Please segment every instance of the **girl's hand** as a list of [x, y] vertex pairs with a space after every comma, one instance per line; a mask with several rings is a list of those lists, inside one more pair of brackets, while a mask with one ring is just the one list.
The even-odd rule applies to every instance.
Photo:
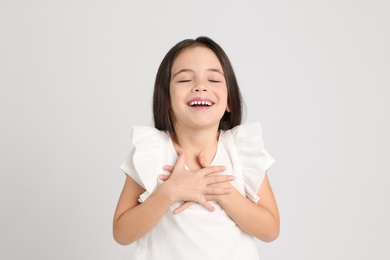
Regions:
[[[175, 215], [176, 214], [179, 213], [183, 211], [191, 206], [197, 202], [190, 201], [186, 201], [180, 206], [174, 210]], [[168, 180], [170, 176], [168, 175], [161, 174], [160, 173], [159, 178], [164, 181]], [[174, 167], [170, 165], [165, 165], [164, 168], [164, 170], [166, 170], [172, 173]]]
[[[184, 161], [185, 163], [185, 155], [183, 150], [181, 150], [179, 155], [179, 159], [175, 166], [175, 167], [168, 165], [164, 166], [164, 169], [172, 173], [170, 176], [161, 174], [159, 178], [164, 181], [175, 179], [178, 181], [183, 181], [183, 174], [186, 175], [198, 175], [198, 178], [204, 179], [200, 181], [201, 185], [201, 190], [204, 190], [206, 192], [201, 192], [201, 196], [199, 196], [194, 200], [189, 199], [185, 199], [186, 202], [179, 207], [174, 210], [174, 213], [179, 213], [183, 211], [192, 205], [197, 202], [205, 207], [211, 211], [214, 211], [214, 207], [211, 206], [206, 200], [213, 200], [214, 197], [218, 198], [220, 194], [228, 194], [232, 192], [233, 188], [229, 182], [230, 181], [234, 180], [234, 176], [230, 175], [218, 175], [219, 169], [226, 169], [222, 166], [210, 166], [205, 157], [203, 152], [200, 152], [199, 157], [199, 162], [203, 169], [196, 171], [189, 171], [185, 170]], [[192, 187], [194, 187], [194, 183], [191, 183]], [[178, 186], [181, 184], [176, 182]]]

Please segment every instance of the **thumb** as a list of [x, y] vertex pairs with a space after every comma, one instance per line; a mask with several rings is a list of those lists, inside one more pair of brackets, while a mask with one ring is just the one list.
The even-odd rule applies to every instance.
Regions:
[[205, 155], [203, 151], [202, 150], [199, 154], [198, 159], [200, 164], [203, 168], [211, 166], [210, 165], [210, 164], [205, 157]]
[[174, 168], [179, 169], [185, 169], [185, 153], [183, 149], [180, 149], [179, 153], [179, 157]]

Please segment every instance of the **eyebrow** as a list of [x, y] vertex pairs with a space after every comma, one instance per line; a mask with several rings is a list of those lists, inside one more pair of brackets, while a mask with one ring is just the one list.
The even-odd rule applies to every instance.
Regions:
[[[173, 75], [172, 78], [172, 79], [179, 74], [183, 72], [193, 72], [193, 70], [189, 69], [184, 69], [180, 70]], [[218, 73], [224, 76], [224, 73], [219, 70], [220, 69], [210, 68], [212, 69], [207, 69], [207, 71], [217, 72]]]
[[180, 70], [173, 75], [172, 78], [173, 78], [179, 74], [183, 72], [194, 72], [192, 70], [188, 69], [184, 69]]
[[213, 69], [208, 69], [208, 71], [211, 71], [219, 73], [224, 76], [224, 73], [218, 69], [215, 69], [211, 68]]

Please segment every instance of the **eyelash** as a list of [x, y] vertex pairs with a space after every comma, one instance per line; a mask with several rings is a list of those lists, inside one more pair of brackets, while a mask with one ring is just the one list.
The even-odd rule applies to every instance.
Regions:
[[[180, 83], [184, 83], [192, 81], [190, 80], [182, 80], [178, 81]], [[222, 81], [213, 80], [209, 80], [210, 82], [215, 83], [219, 83]]]

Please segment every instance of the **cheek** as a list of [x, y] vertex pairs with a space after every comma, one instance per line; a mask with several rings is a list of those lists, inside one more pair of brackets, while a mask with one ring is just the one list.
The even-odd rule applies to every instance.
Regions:
[[228, 93], [227, 89], [225, 89], [225, 93], [226, 107], [227, 112], [230, 112], [230, 109], [228, 101]]
[[224, 99], [227, 105], [228, 105], [228, 92], [226, 88], [225, 88], [223, 92]]
[[177, 115], [177, 112], [180, 111], [179, 106], [179, 100], [181, 100], [180, 93], [175, 88], [171, 88], [170, 91], [170, 100], [171, 98], [170, 105], [170, 109], [172, 113], [174, 116]]
[[180, 89], [177, 87], [171, 86], [170, 89], [170, 96], [172, 101], [174, 101], [174, 100], [179, 98], [182, 95]]

